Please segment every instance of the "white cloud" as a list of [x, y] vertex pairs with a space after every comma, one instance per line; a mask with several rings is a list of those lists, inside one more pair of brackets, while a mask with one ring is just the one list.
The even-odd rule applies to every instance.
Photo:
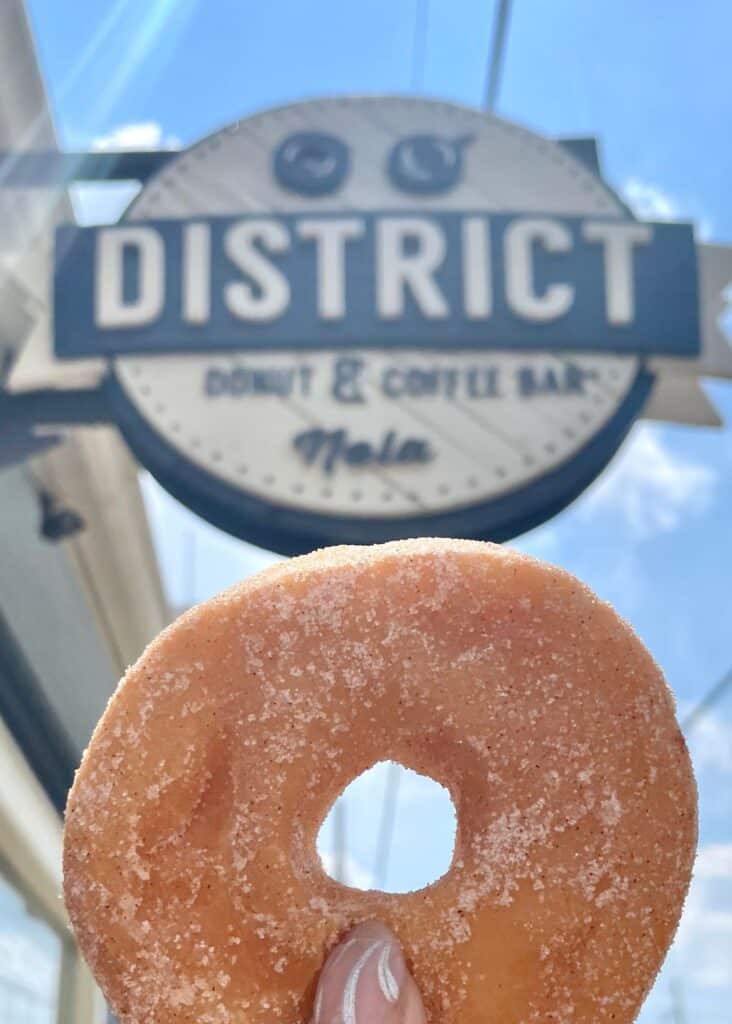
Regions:
[[[699, 774], [706, 769], [726, 775], [732, 775], [732, 722], [724, 710], [724, 705], [714, 710], [710, 708], [694, 719], [689, 728], [684, 730], [695, 772]], [[678, 711], [679, 721], [683, 723], [697, 706], [697, 700], [680, 700]], [[725, 798], [729, 797], [728, 787], [723, 785], [719, 794]]]
[[153, 150], [180, 148], [180, 140], [172, 135], [165, 135], [160, 124], [153, 121], [134, 122], [121, 125], [104, 135], [96, 137], [92, 142], [92, 149], [98, 151]]
[[622, 189], [623, 196], [635, 214], [642, 219], [669, 221], [679, 219], [682, 215], [676, 200], [658, 187], [637, 178], [629, 178]]
[[[688, 741], [693, 763], [697, 773], [709, 769], [726, 774], [732, 774], [732, 724], [708, 710], [694, 722]], [[681, 715], [682, 721], [684, 716], [683, 711]]]
[[[680, 974], [702, 989], [732, 989], [732, 957], [728, 954], [732, 944], [732, 888], [729, 884], [730, 876], [717, 873], [726, 865], [722, 861], [727, 860], [729, 853], [719, 852], [725, 848], [719, 845], [702, 847], [699, 852], [694, 876], [673, 949], [673, 959]], [[703, 874], [708, 870], [712, 875]]]
[[707, 240], [711, 237], [712, 225], [708, 218], [695, 209], [696, 203], [683, 203], [678, 199], [659, 187], [636, 177], [631, 177], [626, 181], [621, 190], [622, 196], [635, 215], [641, 219], [655, 221], [672, 221], [690, 219], [696, 220], [696, 228], [699, 238]]
[[711, 502], [718, 475], [708, 466], [677, 454], [664, 445], [651, 426], [638, 426], [615, 462], [588, 492], [577, 512], [585, 519], [594, 519], [598, 514], [609, 513], [620, 515], [631, 538], [641, 540], [660, 533], [669, 533], [677, 529], [685, 517], [702, 514]]
[[716, 843], [700, 848], [697, 857], [694, 870], [695, 875], [700, 878], [727, 879], [732, 880], [732, 843]]

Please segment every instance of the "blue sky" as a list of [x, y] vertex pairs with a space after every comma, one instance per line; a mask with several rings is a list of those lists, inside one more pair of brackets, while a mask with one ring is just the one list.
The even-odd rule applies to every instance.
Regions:
[[[483, 0], [434, 0], [421, 6], [428, 14], [424, 45], [414, 50], [416, 2], [392, 0], [243, 3], [237, 1], [131, 0], [124, 2], [29, 0], [30, 13], [63, 145], [83, 148], [103, 137], [152, 145], [171, 140], [187, 143], [253, 110], [303, 97], [338, 92], [420, 92], [476, 105], [481, 101], [493, 6]], [[728, 132], [732, 117], [729, 59], [732, 6], [719, 0], [693, 6], [684, 0], [600, 2], [517, 0], [511, 22], [498, 112], [550, 136], [598, 135], [607, 178], [646, 215], [696, 220], [704, 237], [732, 245], [732, 147]], [[721, 430], [639, 424], [604, 476], [577, 502], [553, 521], [516, 542], [518, 546], [575, 572], [630, 619], [666, 672], [684, 713], [732, 664], [729, 636], [732, 619], [732, 384], [716, 382], [705, 386], [729, 426]], [[732, 704], [731, 692], [690, 735], [700, 790], [702, 851], [684, 922], [663, 975], [642, 1013], [643, 1024], [670, 1019], [672, 982], [695, 1024], [726, 1021], [732, 993]], [[176, 605], [204, 598], [267, 562], [270, 558], [201, 524], [148, 481], [144, 485], [167, 586]], [[397, 889], [414, 882], [412, 848], [418, 835], [424, 865], [439, 872], [451, 831], [450, 815], [413, 776], [400, 785], [400, 827], [391, 853], [388, 886]], [[367, 883], [372, 872], [378, 813], [386, 775], [377, 769], [348, 802], [349, 846], [354, 880]], [[122, 204], [119, 194], [100, 202], [98, 193], [89, 204], [106, 216]]]

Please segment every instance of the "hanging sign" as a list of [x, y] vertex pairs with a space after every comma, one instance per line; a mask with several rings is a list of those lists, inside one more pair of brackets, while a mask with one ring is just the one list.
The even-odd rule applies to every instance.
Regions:
[[146, 184], [119, 224], [92, 228], [63, 227], [57, 231], [53, 326], [55, 358], [60, 362], [102, 357], [109, 367], [105, 385], [115, 418], [142, 463], [174, 494], [203, 517], [237, 535], [288, 553], [337, 542], [368, 542], [403, 536], [447, 534], [505, 539], [549, 518], [580, 493], [606, 465], [661, 378], [690, 381], [701, 372], [715, 372], [719, 339], [704, 310], [711, 260], [701, 257], [690, 224], [639, 223], [601, 178], [590, 149], [560, 144], [481, 112], [423, 99], [370, 99], [312, 101], [263, 113], [226, 128], [175, 157]]

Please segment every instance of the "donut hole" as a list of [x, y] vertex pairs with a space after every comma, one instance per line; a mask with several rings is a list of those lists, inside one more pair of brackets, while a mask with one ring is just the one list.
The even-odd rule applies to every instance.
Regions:
[[350, 888], [366, 890], [375, 889], [389, 893], [408, 893], [427, 887], [446, 874], [452, 864], [456, 835], [456, 814], [454, 805], [446, 788], [428, 776], [420, 774], [396, 762], [382, 761], [375, 764], [352, 781], [331, 807], [318, 833], [317, 848], [324, 871], [332, 879]]

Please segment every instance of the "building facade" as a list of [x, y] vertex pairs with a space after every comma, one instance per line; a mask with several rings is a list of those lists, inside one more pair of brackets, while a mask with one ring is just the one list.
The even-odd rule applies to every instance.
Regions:
[[[168, 618], [138, 483], [136, 466], [112, 428], [88, 428], [69, 437], [18, 435], [7, 451], [30, 458], [8, 458], [0, 467], [0, 846], [0, 1019], [5, 1024], [96, 1024], [106, 1017], [104, 1002], [76, 950], [60, 898], [63, 805], [72, 774], [96, 722], [121, 673]], [[3, 186], [0, 193], [0, 373], [7, 375], [31, 342], [35, 322], [47, 304], [48, 263], [54, 223], [73, 219], [73, 209], [65, 189], [22, 189]], [[0, 6], [0, 149], [8, 152], [56, 149], [54, 127], [23, 2], [12, 0]]]

